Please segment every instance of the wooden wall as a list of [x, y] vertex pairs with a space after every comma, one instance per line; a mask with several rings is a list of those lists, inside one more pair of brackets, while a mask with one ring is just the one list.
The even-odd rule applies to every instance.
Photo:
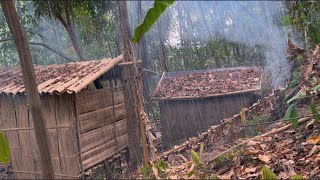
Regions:
[[240, 112], [242, 107], [248, 107], [254, 103], [258, 99], [258, 95], [247, 93], [242, 94], [230, 95], [223, 96], [202, 98], [187, 99], [175, 100], [160, 100], [160, 116], [163, 147], [165, 149], [174, 145], [176, 145], [185, 141], [190, 137], [196, 136], [200, 133], [206, 131], [209, 127], [220, 123], [220, 120], [231, 116]]
[[127, 132], [125, 116], [123, 86], [119, 86], [114, 88], [109, 87], [101, 89], [83, 91], [77, 94], [76, 101], [76, 109], [79, 122], [80, 131], [80, 142], [81, 156], [83, 164], [83, 169], [87, 169], [103, 161], [119, 152], [121, 150], [127, 147]]
[[[21, 179], [37, 179], [42, 178], [41, 174], [40, 159], [36, 142], [32, 116], [28, 109], [25, 95], [18, 95], [14, 96], [8, 95], [0, 95], [0, 128], [4, 133], [9, 142], [11, 152], [12, 170], [14, 173], [14, 178]], [[63, 95], [42, 95], [41, 97], [47, 129], [49, 134], [49, 143], [52, 155], [55, 174], [55, 178], [74, 178], [78, 176], [80, 171], [79, 149], [77, 137], [77, 128], [74, 104], [74, 96], [67, 94]]]

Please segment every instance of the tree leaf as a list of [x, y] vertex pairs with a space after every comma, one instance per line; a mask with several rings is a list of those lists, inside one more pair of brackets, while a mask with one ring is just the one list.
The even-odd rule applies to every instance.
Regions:
[[10, 159], [10, 152], [9, 145], [3, 133], [0, 130], [0, 162], [4, 164], [5, 164], [9, 163]]
[[161, 15], [166, 9], [167, 7], [171, 6], [174, 2], [174, 0], [155, 0], [154, 5], [151, 9], [149, 9], [143, 21], [140, 25], [138, 25], [134, 32], [134, 37], [133, 35], [132, 41], [135, 43], [139, 42], [142, 37], [152, 26], [158, 19]]
[[308, 138], [307, 142], [310, 144], [318, 144], [320, 141], [320, 136], [314, 136], [309, 138]]
[[262, 179], [265, 180], [269, 180], [274, 179], [276, 180], [277, 178], [277, 177], [273, 171], [268, 168], [269, 167], [264, 166], [262, 169]]
[[290, 121], [292, 124], [295, 129], [298, 125], [298, 112], [296, 111], [294, 105], [295, 107], [295, 104], [291, 104], [287, 109], [287, 110], [284, 117], [284, 121]]
[[258, 157], [259, 160], [265, 163], [269, 163], [270, 161], [270, 157], [266, 155], [263, 155], [259, 154]]
[[200, 159], [197, 153], [193, 150], [190, 151], [191, 155], [191, 158], [193, 163], [197, 166], [200, 164]]
[[203, 149], [203, 143], [201, 143], [200, 146], [199, 157], [200, 155], [200, 161], [202, 159], [204, 147]]
[[286, 102], [289, 104], [290, 104], [295, 101], [298, 100], [306, 98], [307, 96], [305, 92], [300, 92]]
[[301, 175], [295, 174], [297, 175], [295, 175], [289, 178], [292, 180], [303, 180], [303, 176]]

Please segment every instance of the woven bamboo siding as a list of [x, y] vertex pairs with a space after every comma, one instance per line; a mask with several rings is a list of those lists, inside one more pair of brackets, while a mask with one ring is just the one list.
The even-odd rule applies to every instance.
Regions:
[[77, 94], [77, 101], [76, 105], [80, 127], [80, 145], [83, 167], [85, 170], [101, 162], [114, 155], [123, 149], [127, 147], [127, 132], [125, 116], [124, 101], [123, 87], [122, 87], [100, 89], [98, 90], [89, 90], [81, 92]]
[[[9, 95], [0, 95], [1, 114], [0, 127], [4, 132], [9, 142], [11, 150], [12, 169], [14, 173], [15, 178], [22, 179], [30, 179], [28, 178], [37, 179], [42, 178], [41, 174], [40, 159], [36, 143], [32, 117], [31, 113], [29, 113], [25, 95], [17, 95], [13, 96]], [[77, 177], [80, 171], [79, 152], [78, 146], [75, 114], [74, 107], [74, 98], [70, 95], [42, 95], [41, 97], [43, 110], [47, 128], [48, 128], [50, 150], [52, 154], [54, 169], [56, 179]]]
[[229, 95], [213, 97], [199, 98], [186, 99], [170, 100], [160, 100], [159, 104], [160, 106], [161, 125], [162, 133], [162, 138], [163, 146], [165, 149], [181, 143], [185, 141], [189, 138], [200, 134], [206, 130], [211, 126], [219, 124], [222, 119], [229, 117], [240, 112], [241, 108], [248, 107], [254, 103], [260, 96], [252, 93], [243, 93], [241, 94]]

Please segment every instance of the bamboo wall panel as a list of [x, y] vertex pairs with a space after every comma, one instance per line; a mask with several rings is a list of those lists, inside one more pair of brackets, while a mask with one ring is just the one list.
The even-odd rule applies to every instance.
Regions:
[[[77, 101], [78, 114], [82, 114], [93, 111], [101, 109], [112, 106], [113, 104], [112, 97], [112, 93], [111, 89], [100, 89], [98, 90], [91, 90], [80, 92], [80, 93], [76, 95], [78, 96]], [[120, 104], [124, 102], [124, 99], [123, 88], [115, 88], [113, 93], [114, 97], [114, 104], [116, 105]]]
[[83, 161], [84, 167], [84, 169], [87, 169], [103, 161], [108, 158], [109, 158], [117, 153], [121, 150], [127, 147], [128, 142], [127, 141], [127, 134], [125, 134], [117, 138], [117, 141], [114, 139], [110, 141], [106, 144], [105, 149], [101, 149], [104, 151], [99, 151], [100, 153], [90, 157], [91, 158], [86, 159]]
[[211, 126], [219, 124], [222, 119], [229, 117], [240, 112], [241, 108], [247, 107], [253, 104], [258, 98], [255, 94], [248, 93], [242, 94], [222, 96], [207, 98], [190, 99], [186, 100], [160, 100], [160, 114], [163, 143], [163, 148], [168, 148], [187, 140], [187, 138], [195, 136], [202, 133], [206, 130]]
[[[114, 124], [111, 124], [106, 126], [84, 133], [80, 135], [81, 147], [81, 152], [84, 153], [90, 150], [102, 145], [115, 138], [115, 135]], [[127, 131], [126, 124], [126, 120], [124, 119], [122, 120], [117, 122], [116, 125], [116, 132], [117, 136], [120, 136], [126, 133]]]
[[[1, 119], [2, 123], [1, 124], [1, 128], [5, 129], [16, 128], [17, 126], [17, 120], [16, 122], [14, 103], [13, 99], [8, 96], [4, 95], [1, 95], [0, 103], [1, 105]], [[11, 156], [12, 166], [13, 169], [22, 169], [23, 167], [23, 161], [21, 151], [19, 135], [17, 131], [6, 131], [4, 133], [10, 145]], [[19, 179], [23, 178], [22, 176], [17, 174], [14, 178]]]
[[[4, 130], [5, 134], [8, 139], [11, 150], [12, 169], [14, 173], [15, 178], [32, 179], [38, 179], [42, 178], [41, 172], [40, 159], [35, 137], [32, 115], [28, 110], [26, 96], [24, 95], [18, 95], [12, 96], [2, 95], [0, 97], [1, 113], [0, 128]], [[54, 166], [55, 177], [60, 179], [61, 178], [60, 174], [72, 176], [78, 176], [80, 171], [79, 168], [79, 150], [77, 144], [77, 133], [75, 127], [75, 118], [73, 100], [72, 96], [44, 95], [42, 95], [41, 98], [44, 115], [48, 132], [49, 144]], [[63, 126], [67, 125], [72, 128], [57, 128], [57, 126]]]
[[120, 105], [116, 105], [114, 109], [115, 113], [115, 119], [114, 118], [113, 113], [113, 106], [90, 112], [85, 114], [79, 115], [80, 127], [80, 133], [84, 133], [94, 129], [100, 128], [100, 127], [108, 125], [114, 122], [114, 120], [115, 120], [118, 121], [122, 119], [124, 119], [125, 113], [124, 104], [118, 104]]
[[57, 125], [63, 125], [67, 124], [71, 126], [71, 128], [61, 128], [57, 129], [58, 133], [58, 139], [60, 152], [61, 164], [62, 174], [72, 176], [79, 175], [80, 170], [80, 166], [79, 153], [77, 135], [76, 126], [77, 128], [76, 121], [75, 108], [74, 101], [74, 97], [66, 94], [64, 94], [59, 96], [56, 111], [57, 109], [56, 117], [57, 121]]

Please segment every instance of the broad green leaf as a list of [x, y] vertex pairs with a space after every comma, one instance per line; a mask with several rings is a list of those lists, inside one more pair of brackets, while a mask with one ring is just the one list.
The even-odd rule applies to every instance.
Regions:
[[203, 143], [201, 143], [200, 146], [200, 153], [199, 151], [200, 161], [202, 159], [204, 147], [203, 149]]
[[303, 176], [301, 175], [295, 174], [297, 175], [295, 175], [289, 178], [292, 180], [303, 180]]
[[165, 10], [174, 3], [174, 0], [155, 0], [154, 5], [151, 9], [149, 9], [142, 23], [135, 29], [133, 38], [132, 39], [133, 42], [135, 43], [139, 42], [142, 37], [152, 26], [158, 19]]
[[296, 111], [294, 105], [295, 107], [295, 104], [291, 104], [287, 109], [287, 110], [284, 117], [284, 121], [290, 121], [292, 124], [295, 129], [298, 125], [298, 112]]
[[298, 112], [294, 109], [292, 112], [291, 117], [291, 121], [294, 128], [297, 128], [298, 126]]
[[268, 168], [269, 167], [264, 166], [262, 169], [262, 179], [265, 180], [269, 180], [274, 179], [276, 180], [277, 178], [277, 177], [273, 171]]
[[197, 153], [193, 150], [190, 151], [191, 155], [191, 158], [193, 163], [197, 166], [200, 164], [200, 159]]
[[319, 122], [318, 121], [320, 118], [320, 114], [319, 116], [318, 111], [316, 105], [314, 101], [314, 99], [312, 99], [311, 102], [310, 106], [310, 110], [312, 115], [315, 120], [315, 122]]
[[287, 101], [288, 104], [292, 103], [294, 101], [306, 98], [307, 96], [305, 92], [300, 92], [302, 93], [299, 93]]
[[295, 71], [295, 72], [292, 73], [292, 79], [289, 83], [288, 85], [290, 88], [295, 86], [299, 84], [300, 83], [300, 79], [299, 81], [300, 77], [299, 73]]
[[320, 89], [320, 84], [317, 85], [310, 89], [313, 90], [319, 91]]
[[191, 172], [190, 170], [187, 174], [189, 178], [190, 177], [197, 171], [193, 170]]
[[10, 159], [10, 151], [8, 143], [3, 133], [0, 130], [0, 163], [6, 164], [9, 163]]

